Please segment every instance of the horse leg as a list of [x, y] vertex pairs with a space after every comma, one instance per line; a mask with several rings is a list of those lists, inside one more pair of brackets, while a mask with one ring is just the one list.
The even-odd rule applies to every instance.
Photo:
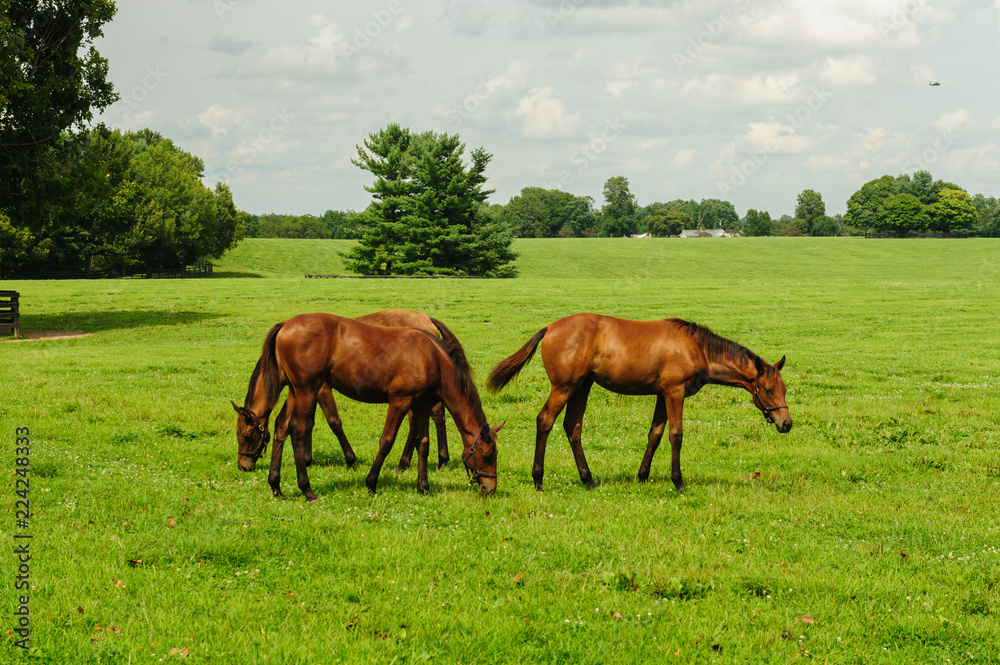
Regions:
[[390, 398], [384, 430], [379, 442], [379, 448], [365, 482], [370, 494], [376, 494], [378, 477], [386, 457], [391, 450], [393, 444], [403, 419], [410, 407], [413, 398]]
[[682, 419], [684, 395], [684, 388], [682, 386], [664, 395], [667, 415], [669, 426], [669, 437], [672, 455], [671, 478], [678, 492], [683, 493], [685, 487], [681, 473], [680, 456], [683, 436], [682, 429]]
[[402, 454], [395, 470], [398, 474], [410, 468], [412, 457], [416, 444], [414, 426], [413, 413], [412, 411], [407, 414], [407, 417], [409, 430]]
[[657, 396], [652, 423], [648, 435], [648, 444], [638, 472], [638, 480], [641, 482], [646, 482], [650, 473], [652, 460], [662, 438], [667, 420], [667, 413], [665, 400], [662, 394]]
[[[356, 463], [356, 456], [344, 432], [332, 391], [328, 386], [324, 385], [320, 390], [318, 394], [318, 400], [327, 421], [329, 427], [336, 437], [342, 449], [345, 459], [345, 466], [350, 469]], [[309, 461], [311, 465], [311, 451], [310, 449]]]
[[275, 498], [283, 498], [283, 494], [280, 488], [281, 462], [283, 451], [283, 446], [288, 434], [288, 428], [290, 415], [289, 402], [293, 401], [290, 392], [275, 421], [271, 459], [268, 477], [268, 482]]
[[418, 476], [417, 489], [419, 494], [426, 495], [430, 490], [427, 472], [429, 447], [429, 411], [421, 410], [415, 413], [411, 412], [413, 416], [411, 422], [411, 434], [416, 441], [416, 446], [418, 453]]
[[578, 388], [567, 401], [564, 422], [564, 429], [568, 438], [578, 469], [581, 480], [588, 489], [593, 489], [595, 485], [583, 451], [581, 438], [582, 430], [582, 421], [593, 382], [588, 381]]
[[296, 393], [293, 402], [289, 428], [291, 436], [296, 466], [298, 486], [308, 502], [312, 502], [318, 500], [311, 487], [307, 471], [307, 451], [311, 449], [311, 439], [317, 400], [317, 393], [315, 389], [311, 391], [303, 389]]
[[536, 419], [536, 443], [532, 474], [535, 485], [537, 491], [542, 491], [542, 487], [544, 472], [544, 459], [547, 440], [555, 420], [565, 405], [571, 393], [565, 389], [553, 387], [545, 404]]
[[438, 446], [438, 468], [442, 468], [448, 465], [450, 458], [448, 450], [445, 412], [445, 408], [443, 402], [438, 402], [431, 410], [430, 415], [434, 422], [436, 427]]

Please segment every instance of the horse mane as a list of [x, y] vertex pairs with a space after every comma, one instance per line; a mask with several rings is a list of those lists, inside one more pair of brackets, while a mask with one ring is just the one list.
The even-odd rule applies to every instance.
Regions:
[[280, 378], [280, 374], [275, 355], [276, 337], [284, 323], [279, 323], [272, 327], [265, 337], [260, 357], [251, 375], [245, 400], [244, 408], [251, 410], [259, 382], [264, 391], [268, 402], [272, 404], [276, 402], [283, 386]]
[[473, 372], [463, 348], [457, 338], [444, 324], [439, 321], [431, 319], [435, 326], [441, 331], [443, 338], [438, 337], [427, 331], [419, 330], [441, 348], [448, 356], [451, 362], [455, 378], [461, 392], [467, 399], [481, 427], [489, 425], [483, 409], [481, 400], [473, 378]]
[[746, 362], [755, 365], [762, 359], [756, 354], [740, 344], [716, 334], [708, 328], [692, 322], [675, 318], [667, 319], [696, 340], [711, 359], [720, 359], [731, 363]]

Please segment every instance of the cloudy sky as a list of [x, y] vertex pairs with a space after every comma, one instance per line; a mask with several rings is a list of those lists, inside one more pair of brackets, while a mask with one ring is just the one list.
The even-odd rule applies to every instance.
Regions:
[[748, 208], [790, 214], [802, 189], [819, 190], [831, 214], [845, 211], [847, 198], [869, 179], [924, 169], [973, 193], [1000, 194], [1000, 0], [363, 0], [119, 0], [117, 15], [98, 44], [122, 99], [98, 118], [122, 129], [152, 128], [205, 161], [206, 185], [222, 179], [232, 186], [237, 206], [250, 212], [314, 213], [367, 207], [372, 176], [350, 163], [363, 139], [394, 121], [413, 130], [458, 133], [470, 149], [481, 146], [494, 155], [487, 173], [494, 203], [505, 203], [525, 186], [556, 188], [603, 202], [602, 185], [611, 176], [625, 176], [640, 204], [677, 199], [725, 198], [743, 215]]

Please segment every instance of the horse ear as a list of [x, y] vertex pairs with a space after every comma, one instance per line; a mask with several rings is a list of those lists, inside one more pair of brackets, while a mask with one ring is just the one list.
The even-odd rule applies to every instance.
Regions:
[[773, 366], [778, 370], [781, 370], [785, 363], [785, 356], [781, 356], [783, 357]]
[[494, 434], [500, 430], [505, 424], [505, 421], [504, 421], [494, 427], [490, 428]]
[[232, 403], [233, 408], [239, 415], [243, 416], [244, 412], [243, 408], [238, 406], [235, 402], [231, 400], [231, 405]]
[[758, 356], [755, 356], [754, 360], [755, 368], [758, 374], [759, 375], [764, 373], [766, 369], [766, 362]]

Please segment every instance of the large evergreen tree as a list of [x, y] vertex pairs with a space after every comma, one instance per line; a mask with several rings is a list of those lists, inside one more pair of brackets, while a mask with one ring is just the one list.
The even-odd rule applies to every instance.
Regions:
[[508, 230], [488, 213], [486, 201], [492, 190], [484, 190], [486, 168], [492, 156], [480, 147], [470, 153], [471, 163], [467, 168], [461, 159], [466, 148], [457, 135], [439, 134], [430, 131], [418, 134], [396, 124], [392, 124], [367, 138], [352, 163], [376, 176], [375, 181], [368, 189], [374, 199], [362, 216], [363, 235], [358, 245], [345, 255], [347, 267], [361, 274], [439, 275], [508, 277], [517, 274], [512, 262], [516, 256], [510, 248], [513, 239]]

